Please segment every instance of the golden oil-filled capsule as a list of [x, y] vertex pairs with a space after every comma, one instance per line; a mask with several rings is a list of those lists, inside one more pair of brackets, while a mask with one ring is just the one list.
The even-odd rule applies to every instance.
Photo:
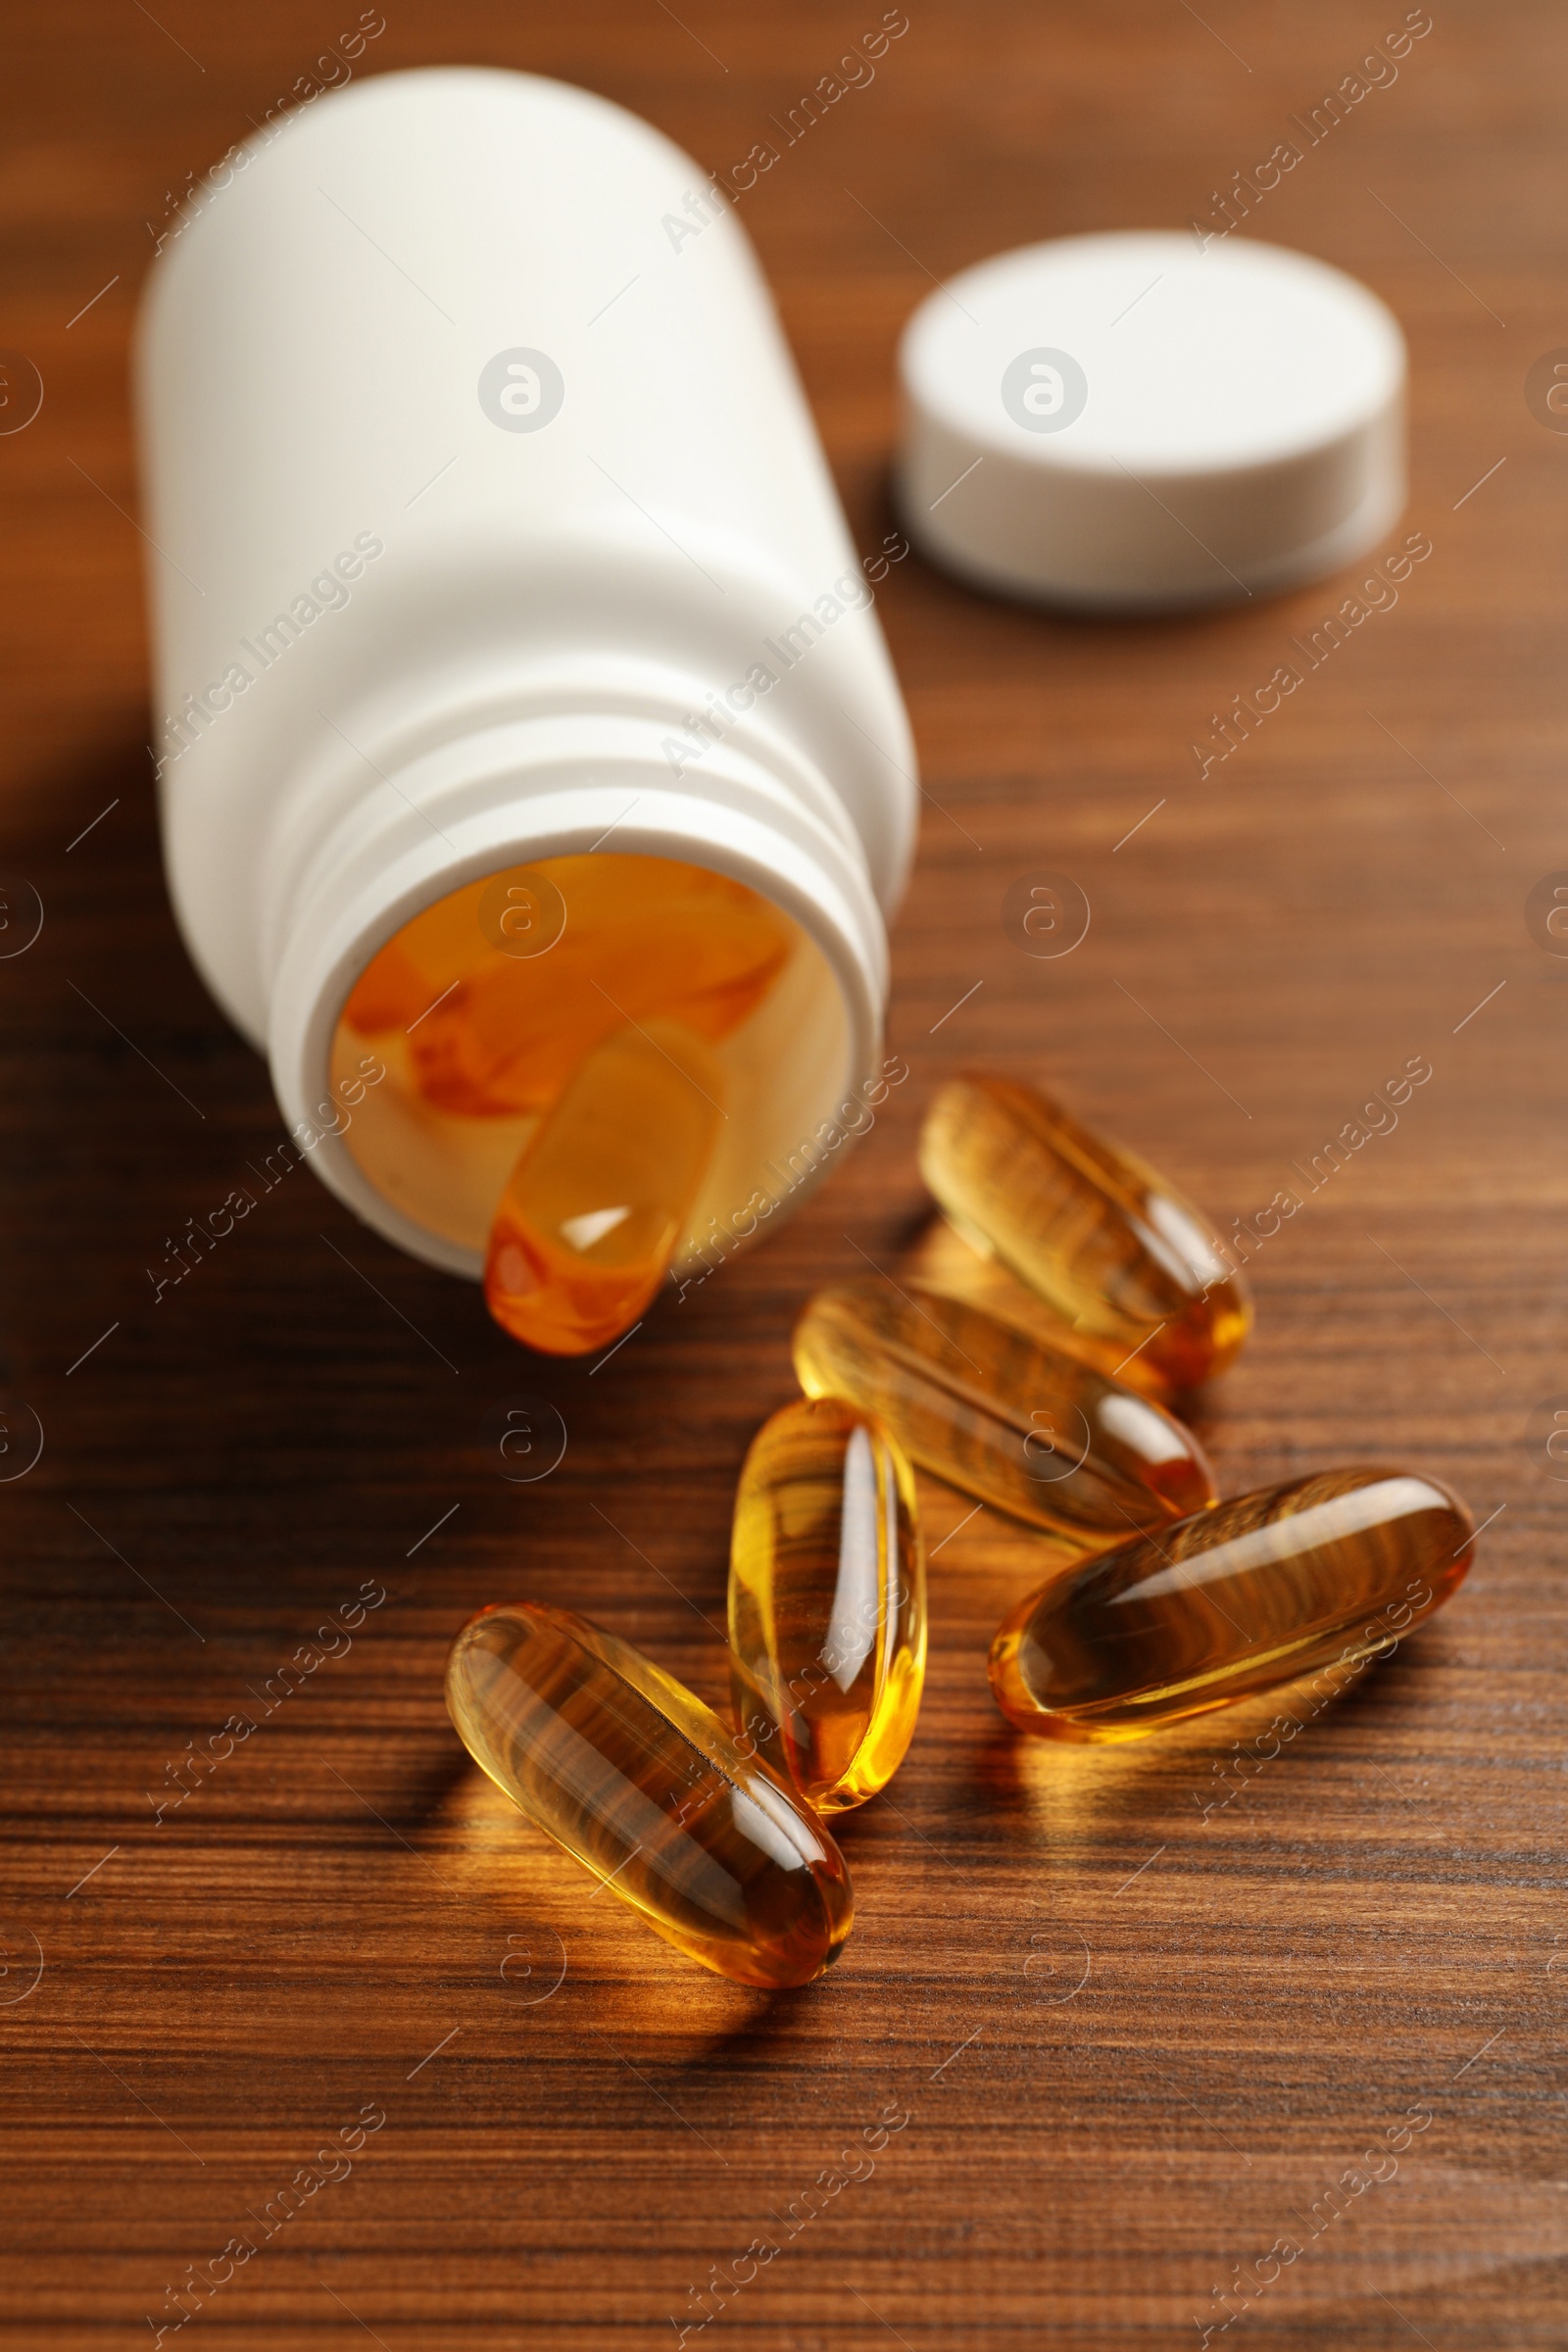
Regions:
[[760, 1005], [790, 957], [794, 941], [787, 919], [756, 892], [726, 876], [677, 860], [606, 853], [557, 858], [494, 874], [463, 887], [412, 918], [368, 964], [344, 1005], [343, 1020], [361, 1035], [407, 1031], [411, 1071], [421, 1095], [439, 1109], [475, 1117], [514, 1117], [548, 1108], [580, 1061], [618, 1025], [662, 1014], [710, 1042], [725, 1038]]
[[1140, 1159], [1082, 1127], [1049, 1097], [1020, 1082], [970, 1074], [944, 1085], [927, 1113], [920, 1141], [920, 1172], [945, 1211], [967, 1236], [999, 1257], [1073, 1328], [1074, 1345], [1119, 1377], [1159, 1396], [1191, 1391], [1227, 1368], [1251, 1327], [1250, 1298], [1240, 1274], [1224, 1260], [1197, 1209]]
[[544, 860], [536, 871], [564, 904], [564, 931], [548, 952], [533, 956], [489, 954], [410, 1038], [412, 1061], [420, 1092], [440, 1108], [474, 1116], [513, 1116], [544, 1108], [556, 1098], [578, 1062], [618, 1026], [664, 1016], [710, 1043], [726, 1037], [760, 1005], [788, 960], [792, 944], [786, 920], [760, 895], [722, 875], [673, 860], [608, 855]]
[[837, 1396], [795, 1401], [770, 1417], [752, 1444], [739, 1484], [733, 1524], [728, 1608], [735, 1724], [819, 1811], [832, 1812], [862, 1803], [885, 1786], [906, 1754], [919, 1708], [925, 1662], [924, 1558], [912, 1474], [898, 1445], [873, 1417]]
[[881, 1419], [915, 1462], [965, 1492], [1079, 1548], [1103, 1547], [1125, 1530], [1146, 1528], [1203, 1509], [1215, 1494], [1211, 1469], [1195, 1437], [1162, 1407], [1064, 1352], [1052, 1350], [968, 1303], [875, 1277], [816, 1293], [798, 1324], [793, 1343], [796, 1371], [807, 1396], [839, 1395]]
[[1125, 1740], [1315, 1670], [1326, 1696], [1363, 1661], [1385, 1650], [1451, 1594], [1471, 1565], [1474, 1530], [1465, 1506], [1434, 1480], [1377, 1467], [1323, 1472], [1233, 1499], [1183, 1523], [1131, 1541], [1054, 1577], [1004, 1621], [990, 1653], [991, 1684], [1004, 1714], [1020, 1729], [1070, 1741]]
[[845, 1860], [816, 1816], [691, 1692], [638, 1651], [580, 1617], [540, 1603], [488, 1608], [465, 1627], [451, 1652], [445, 1689], [452, 1720], [473, 1759], [524, 1812], [669, 1942], [706, 1966], [747, 1984], [775, 1989], [808, 1984], [836, 1958], [853, 1923], [853, 1894]]
[[[406, 923], [368, 964], [344, 1005], [342, 1018], [361, 1035], [375, 1035], [418, 1025], [466, 976], [495, 954], [480, 925], [480, 907], [489, 884], [482, 879], [455, 891]], [[532, 869], [513, 869], [520, 876]]]
[[724, 1116], [722, 1072], [700, 1041], [672, 1022], [657, 1020], [620, 1029], [586, 1057], [519, 1158], [498, 1207], [489, 1240], [484, 1291], [491, 1315], [514, 1338], [545, 1352], [574, 1354], [606, 1345], [630, 1327], [659, 1288], [690, 1212]]

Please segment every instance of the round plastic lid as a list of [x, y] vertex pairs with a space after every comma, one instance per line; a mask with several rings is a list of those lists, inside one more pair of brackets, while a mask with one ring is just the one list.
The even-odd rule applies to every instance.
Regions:
[[1063, 239], [1017, 250], [975, 266], [937, 289], [911, 318], [900, 351], [905, 409], [899, 486], [906, 526], [932, 559], [988, 589], [1103, 610], [1157, 610], [1238, 600], [1298, 584], [1353, 561], [1393, 525], [1404, 502], [1404, 342], [1396, 320], [1374, 295], [1339, 270], [1298, 253], [1234, 237], [1199, 245], [1189, 233], [1132, 232]]

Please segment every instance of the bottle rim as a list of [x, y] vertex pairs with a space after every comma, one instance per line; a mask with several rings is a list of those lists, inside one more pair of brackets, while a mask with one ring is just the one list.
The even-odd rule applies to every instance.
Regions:
[[[484, 1254], [421, 1224], [376, 1188], [333, 1124], [332, 1053], [343, 1005], [369, 959], [413, 917], [473, 880], [514, 867], [604, 849], [699, 865], [746, 885], [782, 911], [816, 949], [837, 990], [845, 1038], [842, 1067], [821, 1073], [810, 1131], [816, 1133], [871, 1075], [880, 1050], [888, 962], [886, 930], [857, 843], [822, 824], [792, 788], [738, 745], [722, 746], [698, 779], [677, 780], [658, 748], [658, 720], [649, 720], [638, 744], [621, 721], [535, 727], [529, 747], [511, 729], [506, 745], [462, 738], [387, 781], [395, 790], [350, 806], [292, 881], [287, 909], [278, 909], [267, 1046], [274, 1085], [294, 1148], [309, 1153], [325, 1183], [360, 1218], [396, 1246], [448, 1272], [480, 1280]], [[826, 1173], [825, 1157], [788, 1185], [791, 1207]], [[727, 1242], [726, 1254], [756, 1236], [754, 1229]]]

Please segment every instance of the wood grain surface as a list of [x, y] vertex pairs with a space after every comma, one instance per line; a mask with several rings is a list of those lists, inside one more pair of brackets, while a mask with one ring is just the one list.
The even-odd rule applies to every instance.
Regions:
[[[0, 839], [0, 1249], [5, 1807], [0, 2333], [21, 2347], [145, 2345], [175, 2313], [165, 2290], [252, 2240], [182, 2342], [504, 2352], [734, 2341], [771, 2352], [1033, 2346], [1118, 2352], [1249, 2339], [1289, 2351], [1525, 2352], [1568, 2345], [1564, 1592], [1567, 1488], [1544, 1442], [1567, 1394], [1563, 1045], [1568, 963], [1526, 902], [1568, 858], [1562, 789], [1567, 446], [1525, 380], [1568, 336], [1568, 24], [1548, 0], [1432, 0], [1433, 28], [1262, 203], [1246, 228], [1352, 270], [1399, 314], [1413, 353], [1413, 529], [1434, 551], [1251, 740], [1200, 779], [1192, 747], [1355, 582], [1180, 623], [1090, 626], [986, 602], [906, 559], [879, 597], [925, 762], [922, 856], [896, 936], [892, 1036], [912, 1069], [863, 1147], [785, 1232], [649, 1323], [599, 1374], [526, 1358], [486, 1323], [476, 1293], [394, 1254], [299, 1169], [156, 1306], [148, 1273], [281, 1139], [268, 1078], [194, 977], [163, 891], [149, 760], [141, 558], [125, 381], [132, 309], [172, 194], [279, 101], [357, 12], [187, 0], [8, 1], [0, 338], [40, 371], [42, 412], [0, 443], [6, 696]], [[859, 1916], [843, 1963], [816, 1988], [768, 2001], [686, 1965], [545, 1844], [465, 1762], [441, 1705], [446, 1646], [479, 1604], [531, 1595], [586, 1610], [719, 1702], [729, 1497], [749, 1435], [793, 1391], [786, 1339], [811, 1286], [920, 1245], [915, 1124], [936, 1080], [973, 1061], [1041, 1078], [1165, 1168], [1229, 1227], [1265, 1205], [1410, 1057], [1433, 1075], [1256, 1255], [1257, 1336], [1203, 1422], [1227, 1490], [1368, 1456], [1439, 1473], [1489, 1522], [1471, 1581], [1446, 1614], [1268, 1755], [1272, 1702], [1111, 1753], [1057, 1751], [1007, 1735], [983, 1676], [990, 1633], [1035, 1565], [1018, 1534], [933, 1487], [933, 1659], [917, 1742], [891, 1791], [844, 1827]], [[356, 72], [468, 60], [544, 70], [631, 105], [722, 171], [772, 138], [781, 158], [745, 200], [862, 549], [885, 533], [895, 338], [934, 277], [1031, 237], [1199, 219], [1405, 15], [1398, 2], [907, 0], [908, 32], [793, 146], [772, 127], [882, 13], [834, 0], [595, 0], [565, 8], [389, 0]], [[1054, 961], [1022, 954], [1002, 913], [1014, 880], [1065, 872], [1093, 906], [1089, 937]], [[554, 1401], [569, 1441], [553, 1475], [507, 1484], [485, 1416], [522, 1393]], [[243, 1712], [258, 1726], [175, 1807], [172, 1767]], [[279, 1669], [367, 1591], [383, 1593], [295, 1689]]]

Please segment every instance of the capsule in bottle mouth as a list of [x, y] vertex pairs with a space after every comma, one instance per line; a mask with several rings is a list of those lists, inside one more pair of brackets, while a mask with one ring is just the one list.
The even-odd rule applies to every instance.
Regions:
[[829, 1160], [808, 1135], [804, 1153], [791, 1122], [844, 1064], [849, 1041], [841, 991], [819, 947], [783, 907], [731, 875], [677, 859], [611, 850], [547, 858], [474, 880], [420, 910], [376, 952], [349, 990], [337, 1022], [331, 1064], [353, 1113], [335, 1122], [350, 1161], [380, 1199], [441, 1244], [472, 1253], [493, 1317], [518, 1342], [547, 1353], [581, 1354], [614, 1344], [671, 1283], [679, 1297], [758, 1236]]

